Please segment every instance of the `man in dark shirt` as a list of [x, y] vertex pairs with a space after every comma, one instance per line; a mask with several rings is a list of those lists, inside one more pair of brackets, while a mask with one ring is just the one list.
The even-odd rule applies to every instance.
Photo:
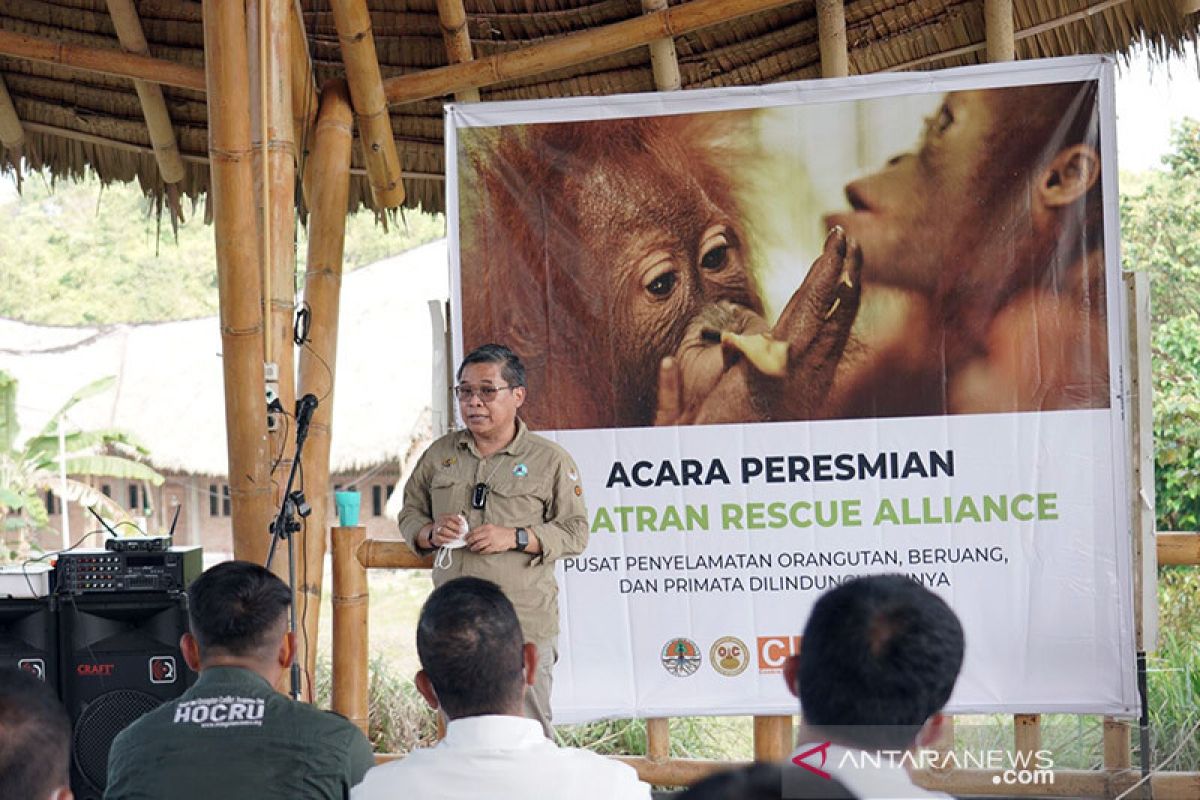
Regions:
[[286, 616], [293, 596], [287, 586], [269, 571], [253, 563], [230, 561], [207, 570], [189, 589], [191, 632], [183, 635], [180, 647], [189, 666], [201, 674], [194, 688], [138, 720], [116, 738], [110, 751], [106, 800], [249, 798], [310, 798], [314, 800], [343, 800], [373, 764], [371, 748], [363, 733], [342, 717], [284, 697], [273, 688], [290, 666], [295, 653], [293, 635], [287, 631]]

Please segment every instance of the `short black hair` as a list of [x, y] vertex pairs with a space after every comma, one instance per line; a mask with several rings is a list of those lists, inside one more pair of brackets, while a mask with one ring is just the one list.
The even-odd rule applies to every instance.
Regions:
[[0, 668], [0, 797], [17, 798], [45, 798], [56, 788], [68, 785], [71, 729], [66, 711], [53, 692], [44, 682], [28, 672], [12, 668]]
[[463, 577], [446, 582], [431, 593], [421, 611], [417, 629], [417, 649], [422, 668], [432, 683], [440, 705], [450, 719], [495, 714], [504, 714], [520, 703], [524, 686], [524, 638], [513, 605], [496, 584], [479, 578]]
[[284, 582], [264, 567], [245, 561], [227, 561], [208, 569], [188, 588], [190, 627], [203, 655], [215, 649], [232, 655], [261, 657], [278, 646], [277, 632], [292, 601], [292, 592]]
[[525, 368], [520, 359], [511, 349], [501, 344], [490, 343], [474, 348], [463, 359], [456, 374], [456, 378], [461, 381], [464, 368], [470, 364], [500, 364], [502, 376], [508, 385], [516, 387], [527, 387]]
[[818, 599], [804, 629], [799, 655], [798, 686], [801, 710], [806, 722], [844, 743], [868, 749], [908, 749], [925, 722], [947, 704], [962, 664], [965, 646], [964, 633], [957, 616], [941, 598], [903, 575], [877, 575], [848, 580]]
[[757, 762], [746, 767], [717, 773], [698, 782], [680, 796], [679, 800], [775, 800], [808, 798], [812, 800], [854, 800], [855, 796], [834, 778], [825, 778], [791, 764]]

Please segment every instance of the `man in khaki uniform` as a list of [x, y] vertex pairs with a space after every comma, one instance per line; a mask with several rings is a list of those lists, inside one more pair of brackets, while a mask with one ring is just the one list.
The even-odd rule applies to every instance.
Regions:
[[435, 586], [464, 575], [487, 579], [499, 585], [514, 606], [526, 641], [537, 645], [539, 663], [535, 681], [525, 700], [526, 716], [540, 721], [547, 736], [551, 737], [550, 697], [559, 626], [554, 560], [583, 552], [588, 542], [588, 524], [578, 471], [570, 455], [558, 445], [531, 432], [516, 415], [526, 396], [525, 371], [518, 357], [503, 345], [487, 344], [473, 350], [462, 361], [455, 390], [466, 429], [442, 436], [424, 452], [404, 489], [404, 506], [398, 517], [400, 531], [411, 548], [422, 556], [440, 548], [433, 576]]

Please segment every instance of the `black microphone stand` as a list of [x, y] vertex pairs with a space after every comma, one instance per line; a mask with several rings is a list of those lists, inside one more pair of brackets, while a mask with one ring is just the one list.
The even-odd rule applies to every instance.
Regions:
[[[312, 512], [301, 490], [293, 491], [294, 482], [301, 459], [303, 445], [307, 437], [310, 421], [318, 403], [314, 394], [305, 394], [296, 404], [296, 447], [285, 489], [280, 510], [270, 528], [272, 538], [265, 566], [269, 571], [280, 539], [287, 541], [289, 585], [293, 592], [293, 601], [290, 608], [289, 630], [295, 640], [297, 629], [295, 588], [296, 584], [294, 546], [292, 534], [301, 530], [302, 524], [295, 515], [306, 518]], [[290, 676], [290, 696], [297, 701], [300, 695], [300, 666], [297, 658], [293, 657]]]

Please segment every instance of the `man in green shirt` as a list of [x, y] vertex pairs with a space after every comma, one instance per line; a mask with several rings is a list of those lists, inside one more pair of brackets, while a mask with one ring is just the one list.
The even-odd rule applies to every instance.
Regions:
[[465, 430], [453, 432], [435, 441], [421, 457], [404, 489], [404, 506], [398, 517], [400, 531], [412, 549], [422, 554], [441, 549], [433, 571], [435, 586], [464, 575], [495, 582], [514, 605], [526, 642], [537, 646], [539, 669], [525, 702], [526, 715], [541, 722], [547, 736], [551, 736], [550, 698], [553, 666], [556, 660], [559, 618], [554, 560], [584, 552], [588, 539], [588, 523], [578, 471], [572, 457], [557, 444], [533, 433], [516, 415], [526, 396], [525, 370], [516, 354], [502, 345], [486, 344], [465, 355], [455, 389]]
[[175, 701], [167, 703], [139, 719], [116, 737], [110, 752], [105, 800], [210, 800], [214, 798], [270, 798], [344, 800], [374, 762], [370, 745], [363, 733], [343, 717], [288, 699], [273, 688], [290, 666], [295, 653], [293, 634], [287, 632], [287, 612], [293, 597], [285, 583], [263, 567], [247, 562], [230, 560], [208, 570], [188, 588], [191, 632], [183, 635], [180, 646], [186, 663], [200, 674], [197, 684]]

